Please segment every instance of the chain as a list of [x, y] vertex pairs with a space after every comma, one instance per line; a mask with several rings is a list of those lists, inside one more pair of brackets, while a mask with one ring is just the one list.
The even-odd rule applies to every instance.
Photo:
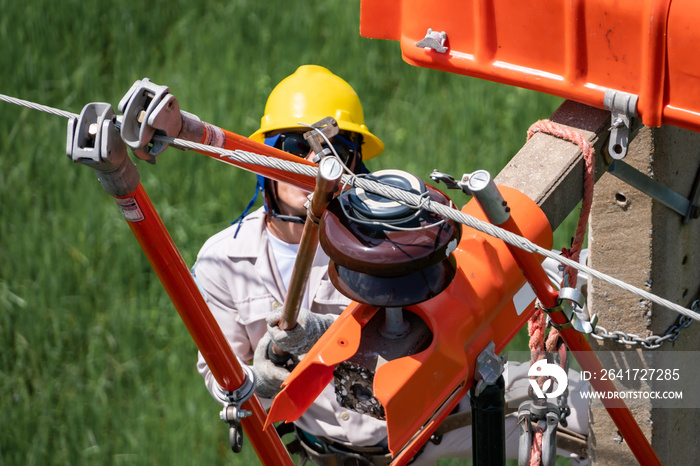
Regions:
[[[559, 409], [559, 423], [564, 427], [568, 427], [567, 417], [571, 414], [571, 409], [568, 403], [569, 391], [568, 386], [563, 392], [557, 399], [557, 405]], [[564, 361], [564, 364], [561, 364], [560, 358], [557, 358], [559, 363], [564, 371], [568, 376], [570, 363], [569, 359], [568, 350], [564, 345], [564, 350], [566, 354]]]
[[[644, 349], [651, 350], [658, 349], [666, 342], [675, 342], [683, 329], [689, 327], [693, 319], [684, 315], [680, 315], [675, 323], [669, 327], [663, 335], [652, 335], [645, 337], [640, 337], [639, 335], [617, 331], [608, 332], [605, 328], [600, 325], [596, 326], [594, 333], [590, 335], [597, 340], [609, 340], [632, 346], [638, 346]], [[700, 312], [700, 300], [695, 300], [691, 306], [691, 309], [696, 312]]]

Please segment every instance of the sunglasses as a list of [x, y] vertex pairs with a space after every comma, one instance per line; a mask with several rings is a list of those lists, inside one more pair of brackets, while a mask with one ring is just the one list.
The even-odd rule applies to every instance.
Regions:
[[[306, 158], [311, 151], [311, 147], [301, 133], [288, 132], [290, 133], [281, 133], [275, 145], [275, 147], [291, 154]], [[353, 139], [358, 139], [362, 136], [353, 137], [350, 133], [345, 135], [339, 134], [329, 140], [333, 147], [344, 164], [350, 165], [354, 158], [359, 155], [359, 150], [361, 139], [354, 143]]]

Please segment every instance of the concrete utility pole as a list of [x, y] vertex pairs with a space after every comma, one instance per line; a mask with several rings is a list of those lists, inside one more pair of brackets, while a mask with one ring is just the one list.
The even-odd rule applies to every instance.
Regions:
[[[685, 306], [700, 297], [700, 219], [692, 219], [686, 224], [680, 215], [606, 172], [595, 186], [589, 238], [590, 265], [596, 269]], [[643, 128], [631, 144], [625, 162], [686, 198], [690, 197], [700, 169], [700, 134], [668, 126], [657, 128]], [[655, 408], [653, 400], [634, 403], [633, 413], [663, 464], [694, 464], [700, 455], [700, 442], [696, 441], [700, 421], [698, 409], [685, 408], [671, 409]], [[614, 287], [594, 281], [589, 288], [589, 308], [599, 314], [599, 323], [609, 331], [616, 330], [645, 337], [651, 334], [662, 335], [677, 319], [678, 315]], [[629, 449], [606, 413], [601, 409], [591, 409], [591, 432], [589, 446], [592, 464], [637, 464]], [[612, 341], [590, 340], [595, 350], [601, 352], [627, 350], [624, 358], [601, 358], [606, 368], [622, 368], [633, 359], [645, 360], [641, 350]], [[676, 343], [665, 343], [662, 348], [654, 351], [700, 351], [700, 330], [694, 325], [682, 331]], [[691, 386], [682, 379], [667, 388], [681, 391], [689, 398], [699, 393], [698, 387]], [[623, 380], [617, 389], [630, 390], [657, 390], [653, 385]], [[646, 361], [663, 356], [645, 349]], [[681, 373], [695, 371], [694, 367], [679, 367]]]
[[[567, 100], [552, 116], [551, 120], [581, 132], [596, 149], [596, 182], [589, 234], [590, 265], [603, 272], [688, 307], [693, 300], [700, 298], [700, 218], [684, 223], [683, 217], [605, 171], [611, 160], [604, 161], [602, 150], [609, 133], [611, 113]], [[496, 178], [497, 183], [518, 189], [538, 202], [555, 230], [582, 199], [583, 161], [581, 151], [572, 143], [541, 133], [529, 140]], [[700, 169], [700, 134], [672, 127], [643, 128], [631, 144], [625, 162], [686, 198], [691, 197]], [[700, 442], [694, 441], [700, 425], [700, 410], [687, 408], [670, 409], [654, 407], [651, 399], [629, 406], [663, 464], [694, 464], [700, 455]], [[591, 281], [588, 290], [588, 310], [600, 316], [599, 324], [609, 331], [617, 330], [645, 337], [650, 334], [661, 335], [677, 320], [678, 314], [650, 304], [631, 294], [615, 287]], [[591, 410], [591, 427], [589, 437], [589, 453], [593, 464], [638, 464], [627, 445], [603, 407]], [[626, 351], [630, 358], [642, 359], [641, 351], [613, 341], [602, 342], [589, 338], [606, 368], [624, 368], [625, 361], [606, 358], [606, 351]], [[700, 332], [696, 324], [682, 331], [676, 343], [665, 343], [659, 351], [700, 351]], [[686, 377], [666, 389], [681, 390], [689, 398], [700, 392]], [[637, 383], [626, 386], [617, 383], [618, 389], [635, 390], [659, 389]], [[664, 355], [645, 350], [647, 361], [655, 368], [654, 359]], [[696, 372], [694, 367], [678, 367], [682, 372]]]

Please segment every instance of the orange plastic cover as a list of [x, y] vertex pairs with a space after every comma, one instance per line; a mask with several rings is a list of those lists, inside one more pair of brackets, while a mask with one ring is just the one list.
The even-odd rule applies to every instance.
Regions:
[[[434, 336], [429, 348], [419, 353], [389, 361], [377, 369], [372, 392], [385, 408], [390, 451], [410, 459], [473, 384], [475, 358], [491, 340], [499, 353], [529, 318], [533, 310], [534, 294], [530, 294], [529, 306], [515, 307], [514, 294], [530, 289], [504, 242], [464, 226], [460, 244], [453, 253], [457, 266], [455, 278], [445, 291], [432, 299], [406, 308], [423, 319]], [[378, 309], [353, 302], [309, 352], [283, 384], [284, 388], [274, 400], [266, 425], [283, 420], [290, 422], [298, 418], [332, 379], [334, 366], [350, 358], [360, 349], [362, 329]], [[513, 219], [526, 237], [546, 248], [552, 247], [552, 232], [544, 213], [525, 195], [513, 189], [501, 187], [502, 193], [510, 206]], [[485, 221], [485, 214], [473, 199], [462, 211]]]
[[[638, 95], [637, 112], [646, 126], [657, 126], [665, 123], [700, 131], [700, 62], [696, 57], [700, 36], [700, 2], [694, 0], [579, 0], [530, 2], [519, 0], [443, 0], [439, 2], [424, 0], [361, 0], [361, 33], [364, 37], [398, 40], [404, 60], [413, 65], [462, 74], [543, 92], [602, 108], [606, 89]], [[430, 29], [446, 33], [446, 53], [415, 46]]]

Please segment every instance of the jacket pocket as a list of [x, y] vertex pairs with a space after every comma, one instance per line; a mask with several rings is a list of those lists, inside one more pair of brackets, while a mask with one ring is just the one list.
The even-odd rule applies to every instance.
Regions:
[[325, 280], [321, 282], [313, 300], [312, 307], [312, 311], [319, 313], [327, 313], [340, 314], [347, 306], [352, 301], [336, 290], [336, 289], [330, 281]]
[[270, 295], [265, 295], [258, 297], [254, 297], [241, 301], [235, 303], [238, 312], [237, 321], [246, 326], [258, 321], [264, 321], [268, 314], [272, 312], [276, 300]]

